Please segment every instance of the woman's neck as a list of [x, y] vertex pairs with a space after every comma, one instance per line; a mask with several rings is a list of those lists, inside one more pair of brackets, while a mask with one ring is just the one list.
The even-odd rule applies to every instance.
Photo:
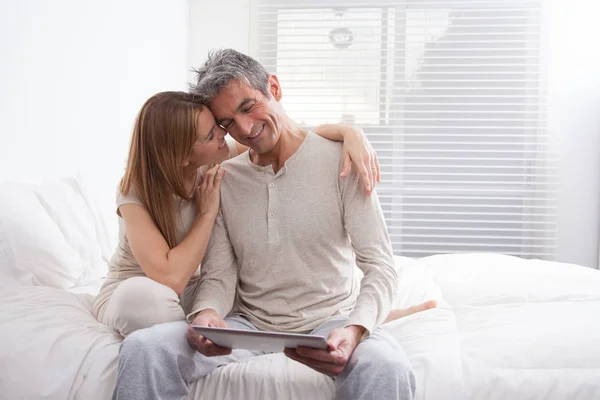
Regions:
[[196, 166], [191, 166], [191, 165], [184, 168], [183, 177], [184, 175], [184, 182], [186, 190], [188, 194], [192, 195], [196, 186], [197, 177], [198, 169]]

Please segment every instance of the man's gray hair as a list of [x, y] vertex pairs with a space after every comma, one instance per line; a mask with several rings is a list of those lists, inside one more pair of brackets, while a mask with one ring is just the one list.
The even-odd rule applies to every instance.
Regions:
[[237, 80], [241, 81], [269, 96], [269, 92], [267, 88], [269, 75], [265, 68], [258, 62], [252, 58], [237, 51], [232, 49], [209, 50], [208, 59], [201, 68], [194, 70], [196, 74], [196, 83], [190, 85], [190, 91], [195, 95], [200, 97], [203, 103], [208, 105], [221, 90], [229, 85], [232, 81]]

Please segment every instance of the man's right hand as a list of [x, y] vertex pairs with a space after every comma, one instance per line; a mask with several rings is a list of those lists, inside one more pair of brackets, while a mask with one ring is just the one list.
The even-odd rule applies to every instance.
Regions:
[[208, 357], [219, 356], [231, 354], [231, 349], [222, 347], [217, 345], [206, 338], [200, 335], [193, 329], [191, 325], [195, 325], [211, 327], [227, 328], [225, 321], [219, 316], [217, 312], [211, 309], [207, 309], [200, 312], [194, 319], [188, 328], [187, 339], [190, 346], [202, 354]]

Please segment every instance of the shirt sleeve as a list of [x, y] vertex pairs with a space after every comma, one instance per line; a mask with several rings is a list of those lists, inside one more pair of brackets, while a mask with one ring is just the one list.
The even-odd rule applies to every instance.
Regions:
[[136, 204], [141, 205], [145, 207], [145, 205], [139, 196], [135, 188], [132, 186], [127, 194], [123, 194], [120, 189], [120, 183], [117, 188], [116, 199], [116, 210], [118, 215], [120, 216], [119, 207], [125, 204]]
[[344, 224], [354, 250], [356, 264], [364, 273], [355, 307], [349, 316], [346, 326], [353, 325], [363, 326], [366, 330], [363, 338], [367, 337], [371, 331], [384, 322], [391, 309], [396, 294], [398, 273], [394, 260], [391, 243], [377, 194], [374, 190], [371, 195], [367, 196], [358, 174], [353, 168], [351, 173], [344, 178], [339, 178], [342, 201], [344, 209]]
[[191, 312], [186, 316], [189, 323], [195, 318], [197, 313], [205, 309], [214, 309], [222, 319], [229, 313], [233, 306], [237, 282], [237, 262], [233, 248], [230, 242], [221, 212], [217, 217], [204, 259], [201, 265], [200, 285], [197, 292]]

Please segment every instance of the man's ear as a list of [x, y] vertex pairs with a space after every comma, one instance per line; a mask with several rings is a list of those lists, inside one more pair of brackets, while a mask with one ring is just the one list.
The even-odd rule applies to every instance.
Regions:
[[273, 75], [269, 75], [268, 78], [268, 87], [270, 94], [274, 97], [276, 101], [280, 101], [282, 97], [282, 91], [277, 76]]

